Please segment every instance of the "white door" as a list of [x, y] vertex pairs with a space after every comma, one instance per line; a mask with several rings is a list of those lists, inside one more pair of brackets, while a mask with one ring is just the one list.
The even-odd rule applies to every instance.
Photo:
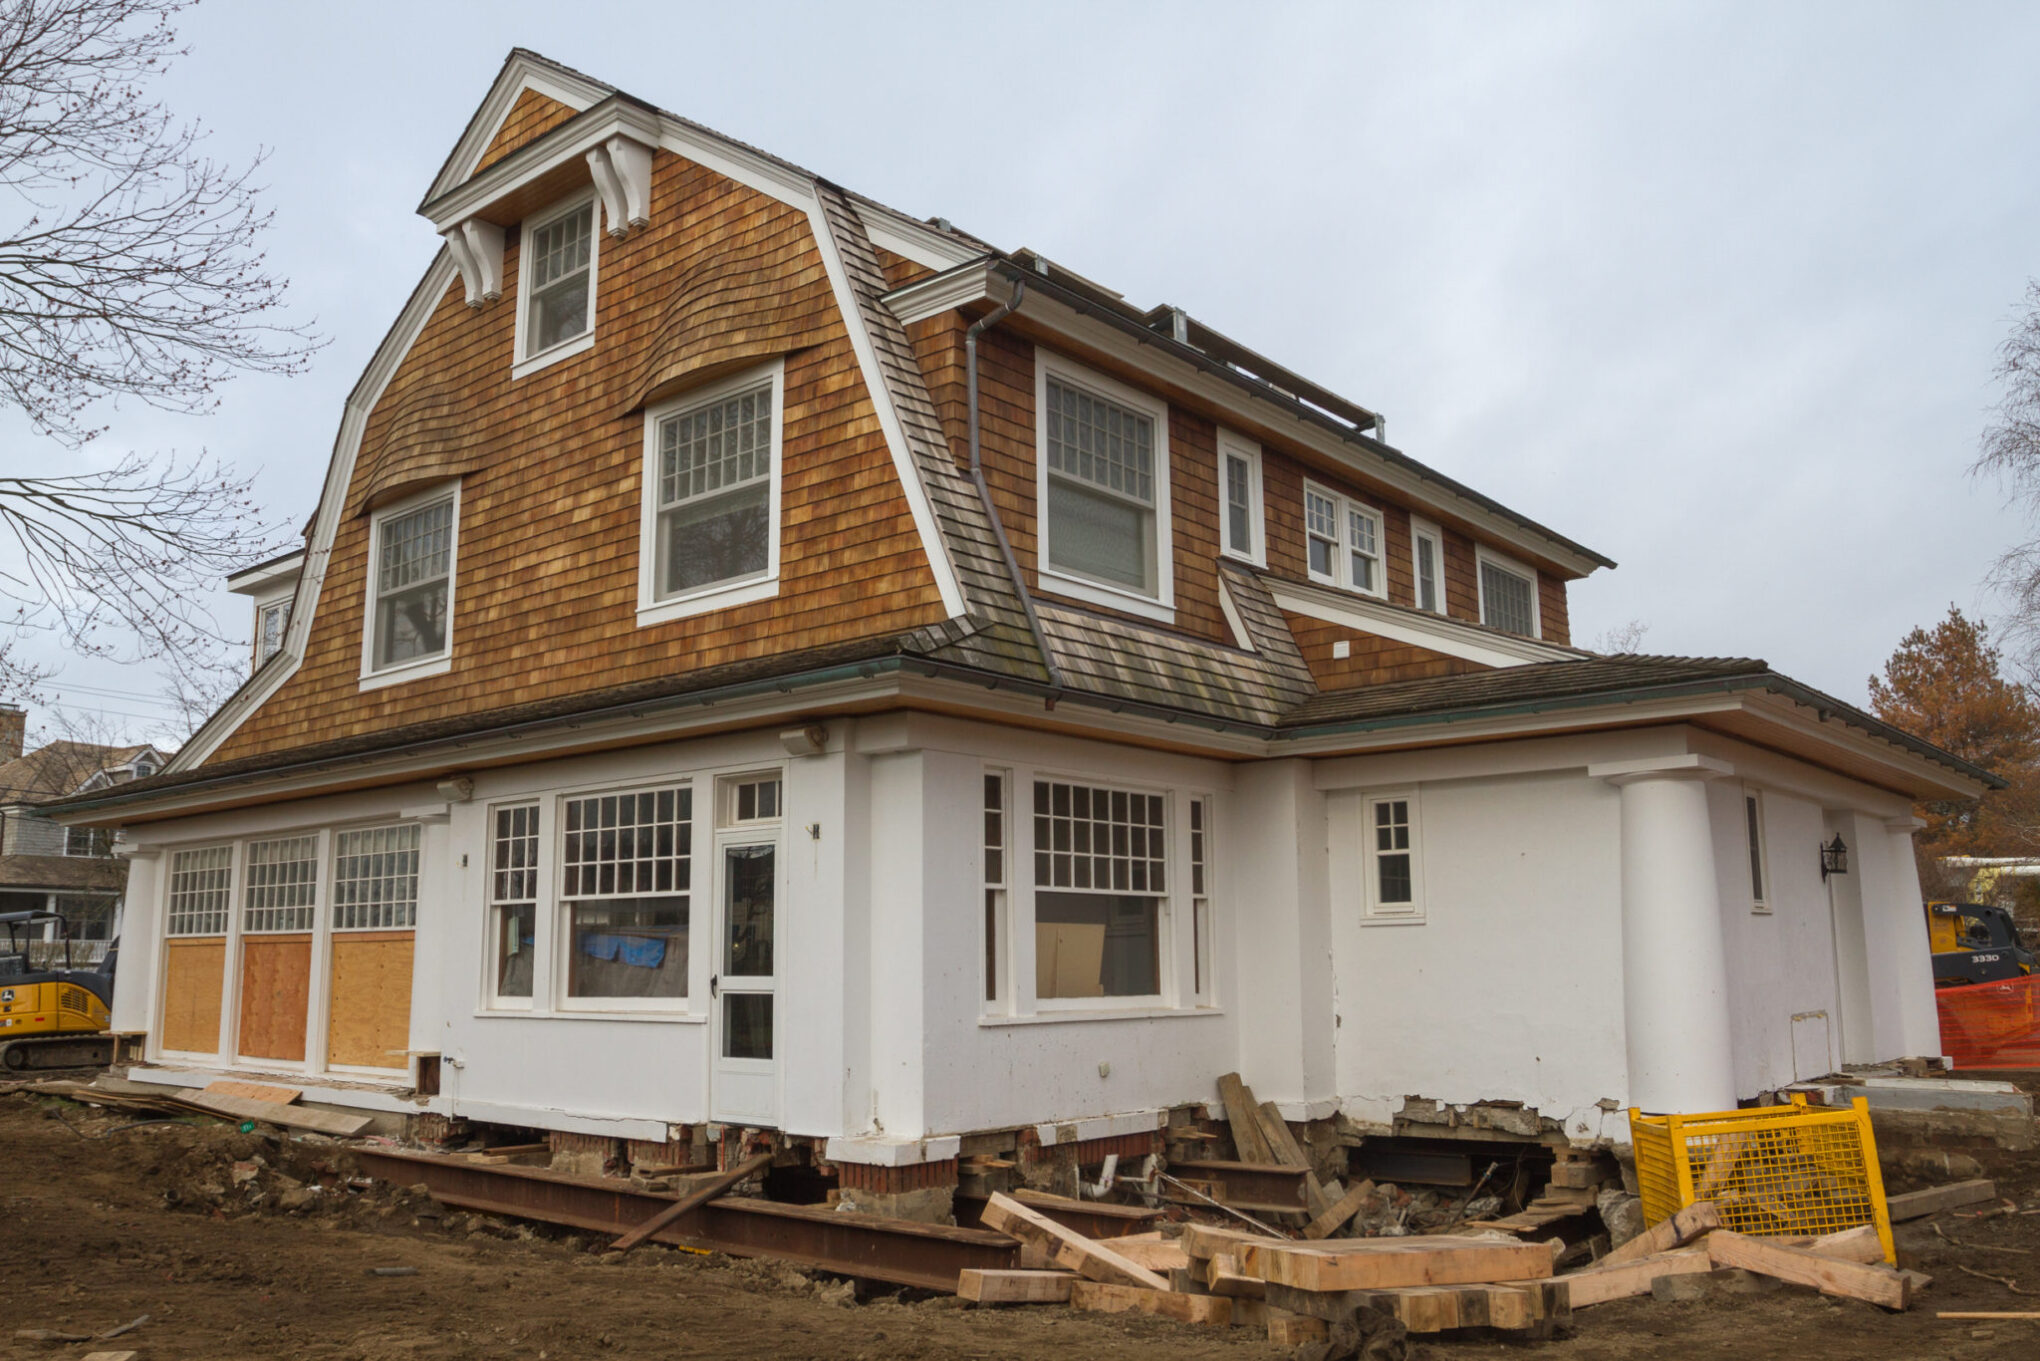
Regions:
[[715, 1053], [710, 1109], [713, 1120], [732, 1123], [777, 1124], [779, 1112], [775, 1030], [775, 938], [779, 880], [777, 836], [768, 839], [730, 837], [718, 841], [716, 953], [712, 963], [711, 990]]

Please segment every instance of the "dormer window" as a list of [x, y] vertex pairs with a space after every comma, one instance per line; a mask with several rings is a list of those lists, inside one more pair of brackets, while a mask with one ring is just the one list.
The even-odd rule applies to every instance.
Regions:
[[1259, 444], [1221, 429], [1218, 437], [1220, 490], [1222, 499], [1221, 548], [1224, 553], [1264, 566], [1261, 453]]
[[285, 599], [259, 607], [258, 613], [257, 666], [264, 662], [281, 649], [289, 621], [290, 601]]
[[363, 676], [365, 685], [446, 671], [450, 660], [450, 629], [458, 507], [458, 487], [436, 489], [398, 504], [375, 518], [371, 527], [369, 600]]
[[517, 374], [525, 373], [586, 349], [593, 341], [596, 269], [597, 265], [596, 199], [585, 196], [526, 222], [520, 265]]
[[1162, 403], [1044, 352], [1037, 352], [1039, 571], [1047, 591], [1173, 623], [1173, 591], [1169, 528], [1169, 484], [1167, 408]]
[[1535, 571], [1482, 547], [1477, 550], [1479, 599], [1481, 622], [1496, 629], [1529, 637], [1541, 636]]
[[1379, 512], [1368, 506], [1307, 482], [1304, 491], [1308, 575], [1315, 582], [1385, 598], [1385, 575], [1382, 558], [1382, 520]]

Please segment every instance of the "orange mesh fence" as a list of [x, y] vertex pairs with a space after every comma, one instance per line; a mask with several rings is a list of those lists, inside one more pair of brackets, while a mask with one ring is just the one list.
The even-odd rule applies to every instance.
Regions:
[[1955, 1069], [2040, 1069], [2040, 975], [2004, 981], [1938, 989], [1937, 993], [1942, 1049]]

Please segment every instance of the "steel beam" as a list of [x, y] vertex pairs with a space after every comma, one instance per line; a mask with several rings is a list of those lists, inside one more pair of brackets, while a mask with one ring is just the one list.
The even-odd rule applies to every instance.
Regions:
[[[953, 1293], [962, 1268], [1009, 1269], [1018, 1266], [1018, 1243], [1004, 1234], [727, 1196], [695, 1209], [651, 1236], [654, 1241], [751, 1257], [770, 1257], [837, 1274]], [[610, 1181], [512, 1165], [486, 1166], [444, 1156], [358, 1148], [355, 1153], [367, 1173], [401, 1185], [423, 1183], [437, 1201], [467, 1209], [563, 1225], [601, 1234], [619, 1235], [672, 1204], [677, 1197], [639, 1190]]]

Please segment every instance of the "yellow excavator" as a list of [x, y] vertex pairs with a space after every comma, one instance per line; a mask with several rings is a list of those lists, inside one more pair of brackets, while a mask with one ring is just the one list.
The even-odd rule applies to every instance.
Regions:
[[[59, 912], [36, 910], [0, 914], [5, 940], [0, 943], [0, 1068], [13, 1071], [104, 1066], [112, 1061], [114, 1045], [109, 1030], [111, 1001], [118, 946], [110, 947], [103, 961], [93, 969], [74, 968], [68, 924]], [[62, 947], [63, 967], [31, 963], [30, 936], [42, 934], [37, 928], [54, 921]]]

